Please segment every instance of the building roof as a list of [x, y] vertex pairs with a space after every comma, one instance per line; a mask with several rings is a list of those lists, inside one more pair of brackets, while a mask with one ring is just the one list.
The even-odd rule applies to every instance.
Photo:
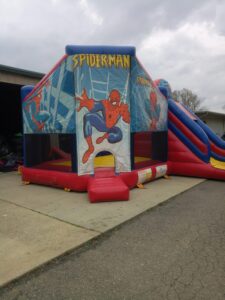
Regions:
[[200, 117], [220, 117], [225, 118], [225, 111], [218, 112], [214, 111], [209, 111], [205, 110], [201, 111], [198, 111], [194, 113]]
[[41, 73], [27, 70], [13, 67], [5, 65], [0, 64], [0, 71], [6, 72], [9, 73], [21, 75], [30, 77], [40, 79], [46, 74], [42, 73]]

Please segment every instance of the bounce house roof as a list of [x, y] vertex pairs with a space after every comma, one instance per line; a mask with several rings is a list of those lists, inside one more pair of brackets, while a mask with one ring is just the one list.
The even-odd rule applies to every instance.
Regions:
[[[25, 90], [22, 90], [22, 95], [23, 101], [24, 101], [32, 95], [40, 86], [46, 82], [46, 81], [61, 64], [66, 58], [68, 56], [78, 54], [93, 54], [120, 55], [126, 55], [135, 56], [136, 54], [136, 48], [132, 46], [99, 46], [79, 45], [67, 45], [65, 48], [65, 53], [66, 53], [54, 66], [41, 80], [35, 87], [29, 87], [25, 87]], [[30, 90], [30, 93], [26, 93], [27, 88]], [[24, 97], [24, 94], [26, 94], [26, 97]]]
[[136, 51], [135, 47], [129, 46], [85, 46], [71, 45], [67, 45], [65, 50], [67, 55], [84, 54], [111, 54], [128, 55], [135, 56]]

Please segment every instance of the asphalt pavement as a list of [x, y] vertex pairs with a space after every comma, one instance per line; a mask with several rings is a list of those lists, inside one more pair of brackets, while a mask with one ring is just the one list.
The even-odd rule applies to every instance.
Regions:
[[19, 299], [80, 299], [102, 300], [113, 299], [169, 299], [174, 300], [179, 299], [216, 300], [225, 299], [225, 182], [211, 181], [206, 181], [179, 195], [176, 196], [152, 209], [145, 212], [122, 225], [102, 235], [70, 253], [57, 259], [9, 284], [0, 290], [0, 300]]
[[93, 204], [89, 203], [88, 197], [87, 193], [66, 192], [62, 189], [32, 184], [28, 185], [24, 185], [16, 172], [10, 172], [8, 173], [0, 173], [0, 287], [46, 263], [71, 251], [78, 247], [142, 213], [147, 210], [183, 192], [206, 180], [203, 179], [191, 178], [176, 176], [169, 179], [160, 178], [152, 182], [145, 184], [144, 189], [135, 188], [130, 191], [130, 201], [125, 201], [105, 202]]

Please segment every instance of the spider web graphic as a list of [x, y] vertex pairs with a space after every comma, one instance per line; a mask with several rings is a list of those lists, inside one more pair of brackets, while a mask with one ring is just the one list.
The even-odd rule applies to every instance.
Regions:
[[[128, 91], [130, 76], [129, 72], [127, 72], [126, 79], [120, 80], [119, 87], [116, 80], [112, 78], [116, 76], [109, 69], [105, 75], [104, 73], [104, 77], [104, 81], [103, 78], [99, 79], [99, 74], [94, 74], [95, 72], [90, 68], [89, 67], [89, 72], [91, 87], [91, 97], [96, 100], [108, 99], [110, 91], [113, 89], [116, 89], [120, 91], [121, 95], [121, 101], [124, 103], [128, 102], [127, 101]], [[112, 81], [114, 84], [114, 86], [112, 86]], [[126, 83], [123, 85], [122, 81]], [[102, 75], [103, 73], [102, 71], [101, 77], [103, 77]]]
[[[109, 92], [109, 84], [110, 72], [108, 72], [107, 76], [107, 80], [105, 81], [94, 79], [93, 80], [93, 75], [90, 67], [89, 69], [89, 73], [91, 84], [91, 90], [92, 98], [97, 99], [99, 98], [97, 94], [96, 96], [96, 93], [103, 95], [102, 98], [108, 98]], [[99, 86], [102, 86], [102, 88], [103, 89], [99, 88]], [[95, 87], [97, 83], [98, 86], [98, 87], [97, 87]]]

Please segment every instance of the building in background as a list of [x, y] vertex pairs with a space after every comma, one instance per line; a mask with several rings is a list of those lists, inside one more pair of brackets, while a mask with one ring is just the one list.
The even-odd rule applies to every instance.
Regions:
[[218, 113], [220, 112], [204, 111], [200, 111], [196, 112], [196, 115], [204, 122], [220, 137], [225, 136], [225, 112], [223, 113], [224, 112]]
[[25, 85], [36, 85], [45, 74], [40, 73], [16, 68], [4, 65], [0, 65], [0, 134], [0, 172], [4, 171], [15, 170], [20, 163], [22, 163], [22, 118], [21, 97], [20, 95], [21, 87]]
[[0, 114], [0, 134], [5, 136], [9, 136], [18, 133], [22, 131], [22, 118], [21, 105], [20, 90], [22, 86], [27, 85], [34, 85], [40, 81], [44, 74], [36, 72], [25, 70], [3, 65], [0, 64], [0, 101], [1, 105]]

